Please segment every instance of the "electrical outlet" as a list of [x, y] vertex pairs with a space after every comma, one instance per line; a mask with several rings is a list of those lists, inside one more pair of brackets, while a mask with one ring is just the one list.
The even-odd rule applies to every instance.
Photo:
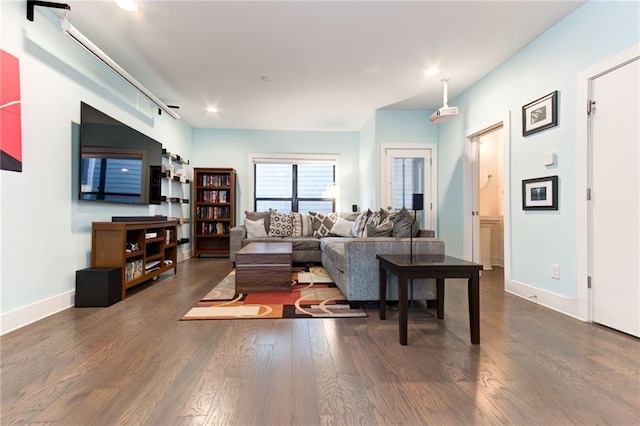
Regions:
[[560, 266], [556, 264], [552, 264], [551, 267], [551, 277], [555, 279], [560, 279]]

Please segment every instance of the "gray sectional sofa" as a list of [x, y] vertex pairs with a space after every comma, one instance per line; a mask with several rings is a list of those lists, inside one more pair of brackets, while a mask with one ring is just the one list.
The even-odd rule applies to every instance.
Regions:
[[[292, 243], [293, 252], [292, 257], [294, 263], [307, 263], [322, 264], [349, 301], [377, 301], [379, 297], [379, 270], [376, 254], [409, 254], [410, 237], [379, 236], [367, 237], [356, 236], [316, 235], [277, 236], [253, 238], [248, 238], [246, 225], [231, 228], [231, 247], [230, 260], [235, 261], [235, 252], [252, 242], [287, 241]], [[413, 239], [413, 254], [444, 254], [445, 249], [443, 241], [434, 238], [434, 230], [415, 230], [416, 235]], [[415, 280], [413, 296], [414, 300], [435, 300], [435, 280]], [[389, 276], [390, 282], [387, 300], [397, 300], [397, 277]], [[353, 218], [354, 214], [340, 213], [341, 218]]]

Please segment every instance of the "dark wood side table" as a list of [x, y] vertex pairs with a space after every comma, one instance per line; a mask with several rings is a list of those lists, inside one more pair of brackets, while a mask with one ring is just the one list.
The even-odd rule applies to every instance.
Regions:
[[387, 255], [381, 254], [376, 256], [379, 262], [379, 277], [380, 299], [379, 316], [382, 321], [386, 319], [386, 302], [387, 272], [397, 276], [399, 289], [398, 293], [399, 315], [399, 339], [401, 345], [407, 345], [408, 280], [416, 278], [429, 278], [436, 279], [437, 303], [437, 319], [444, 319], [444, 286], [446, 278], [468, 278], [468, 295], [471, 343], [480, 344], [479, 280], [482, 265], [445, 255], [416, 255], [412, 258], [408, 255]]

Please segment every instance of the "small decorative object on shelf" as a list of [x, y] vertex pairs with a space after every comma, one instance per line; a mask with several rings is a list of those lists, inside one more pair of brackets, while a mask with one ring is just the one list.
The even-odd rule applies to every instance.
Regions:
[[194, 231], [194, 256], [209, 255], [228, 255], [230, 246], [230, 229], [235, 226], [236, 171], [232, 169], [218, 168], [194, 168], [194, 198], [193, 217], [195, 222]]

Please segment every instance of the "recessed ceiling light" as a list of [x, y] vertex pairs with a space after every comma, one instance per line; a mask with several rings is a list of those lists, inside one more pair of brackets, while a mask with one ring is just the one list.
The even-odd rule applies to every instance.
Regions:
[[138, 11], [138, 7], [135, 1], [133, 0], [115, 0], [116, 4], [122, 9], [129, 12], [136, 12]]
[[206, 110], [208, 112], [215, 113], [219, 111], [217, 107], [211, 106], [209, 107], [207, 107]]
[[430, 67], [425, 71], [425, 75], [429, 77], [432, 77], [437, 75], [440, 73], [440, 69], [436, 67]]

